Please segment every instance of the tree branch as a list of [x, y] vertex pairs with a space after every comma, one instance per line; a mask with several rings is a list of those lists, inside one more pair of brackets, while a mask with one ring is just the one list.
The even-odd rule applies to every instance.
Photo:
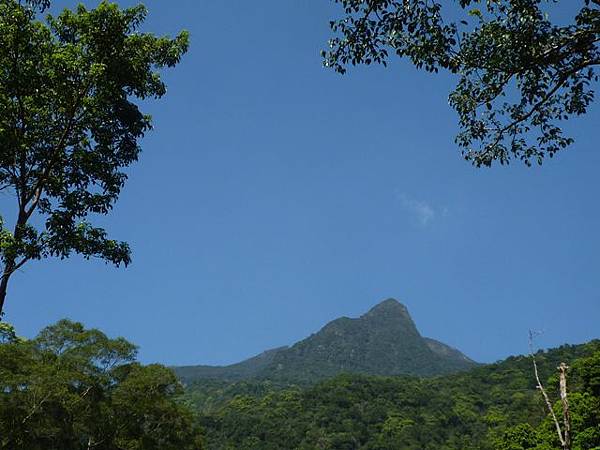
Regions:
[[37, 404], [34, 405], [30, 413], [23, 419], [21, 423], [24, 424], [29, 420], [46, 401], [50, 398], [50, 394], [48, 394]]
[[64, 131], [56, 145], [48, 165], [44, 170], [38, 180], [31, 194], [27, 199], [26, 204], [33, 201], [32, 205], [27, 211], [28, 216], [29, 218], [37, 206], [43, 192], [45, 183], [57, 162], [61, 152], [66, 146], [66, 142], [72, 130], [75, 120], [77, 112], [83, 99], [88, 93], [91, 87], [92, 81], [91, 78], [78, 95], [73, 106], [71, 113]]
[[528, 112], [515, 119], [510, 123], [497, 131], [497, 136], [491, 147], [494, 147], [498, 145], [507, 131], [519, 124], [526, 121], [546, 103], [552, 98], [557, 91], [561, 88], [571, 75], [587, 67], [600, 64], [600, 59], [596, 60], [591, 60], [585, 61], [572, 68], [568, 71], [561, 74], [555, 85], [535, 104], [531, 108]]

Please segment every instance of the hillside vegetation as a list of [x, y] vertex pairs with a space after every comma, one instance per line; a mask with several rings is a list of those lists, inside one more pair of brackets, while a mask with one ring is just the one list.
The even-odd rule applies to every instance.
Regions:
[[[209, 449], [297, 449], [424, 450], [493, 449], [507, 450], [560, 448], [534, 379], [531, 357], [519, 356], [498, 363], [475, 368], [467, 372], [431, 378], [421, 378], [404, 376], [390, 377], [358, 375], [341, 375], [309, 387], [284, 386], [268, 381], [246, 381], [228, 384], [216, 381], [199, 381], [189, 386], [184, 400], [200, 413]], [[600, 448], [600, 340], [581, 345], [569, 345], [536, 354], [541, 378], [546, 381], [548, 390], [555, 401], [557, 389], [556, 368], [561, 361], [568, 362], [572, 367], [569, 378], [576, 439], [574, 449], [585, 450]]]
[[280, 383], [308, 384], [344, 373], [379, 375], [409, 375], [428, 376], [446, 374], [469, 369], [478, 365], [457, 350], [433, 339], [422, 337], [419, 332], [406, 307], [393, 298], [380, 303], [359, 318], [342, 317], [330, 322], [316, 333], [290, 347], [283, 347], [265, 352], [255, 357], [239, 363], [223, 367], [199, 366], [179, 367], [174, 369], [182, 380], [189, 384], [200, 379], [210, 379], [230, 382], [244, 380], [268, 380]]

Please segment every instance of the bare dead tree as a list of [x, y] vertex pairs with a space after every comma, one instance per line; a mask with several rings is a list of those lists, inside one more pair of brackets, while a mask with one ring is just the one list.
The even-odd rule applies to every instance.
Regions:
[[560, 381], [560, 396], [563, 410], [564, 438], [566, 446], [566, 450], [571, 448], [571, 421], [570, 412], [567, 393], [567, 372], [569, 368], [565, 363], [561, 363], [559, 367], [558, 366]]
[[533, 340], [537, 334], [530, 330], [529, 333], [529, 343], [530, 355], [532, 359], [537, 386], [541, 393], [554, 423], [561, 446], [563, 450], [571, 450], [571, 423], [567, 393], [567, 375], [568, 366], [562, 362], [558, 368], [560, 376], [560, 394], [563, 410], [563, 424], [561, 425], [554, 411], [552, 404], [545, 388], [540, 380], [538, 368], [533, 347]]

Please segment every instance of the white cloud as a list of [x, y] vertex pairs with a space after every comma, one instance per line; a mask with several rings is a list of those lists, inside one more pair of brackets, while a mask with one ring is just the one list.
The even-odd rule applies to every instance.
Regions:
[[404, 193], [398, 193], [397, 197], [405, 209], [414, 215], [417, 220], [422, 226], [426, 226], [436, 218], [437, 214], [436, 210], [431, 205], [424, 201], [418, 200], [411, 197]]

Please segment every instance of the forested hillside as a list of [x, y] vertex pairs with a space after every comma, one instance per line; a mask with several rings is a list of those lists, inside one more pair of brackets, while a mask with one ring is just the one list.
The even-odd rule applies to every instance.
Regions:
[[[499, 449], [558, 449], [553, 428], [546, 418], [548, 412], [536, 387], [531, 357], [520, 355], [495, 364], [475, 368], [469, 372], [434, 378], [398, 377], [382, 377], [358, 375], [342, 375], [307, 388], [292, 386], [285, 387], [267, 382], [243, 382], [226, 385], [218, 382], [200, 382], [187, 388], [186, 400], [201, 412], [201, 422], [207, 436], [209, 449], [346, 449], [377, 450], [412, 449], [416, 450]], [[600, 382], [600, 341], [594, 341], [584, 345], [566, 346], [536, 354], [541, 376], [553, 400], [557, 400], [556, 366], [563, 361], [571, 364], [570, 381], [575, 432], [581, 441], [572, 448], [587, 450], [600, 446], [600, 411], [598, 398]]]
[[189, 383], [202, 379], [218, 380], [228, 382], [246, 380], [267, 380], [285, 384], [309, 384], [343, 373], [378, 375], [409, 375], [426, 376], [446, 374], [469, 369], [478, 365], [459, 351], [441, 342], [421, 336], [406, 306], [394, 299], [387, 299], [374, 306], [368, 312], [357, 318], [340, 317], [328, 323], [319, 331], [289, 347], [281, 347], [233, 365], [221, 367], [199, 366], [178, 367], [174, 370], [184, 382]]

